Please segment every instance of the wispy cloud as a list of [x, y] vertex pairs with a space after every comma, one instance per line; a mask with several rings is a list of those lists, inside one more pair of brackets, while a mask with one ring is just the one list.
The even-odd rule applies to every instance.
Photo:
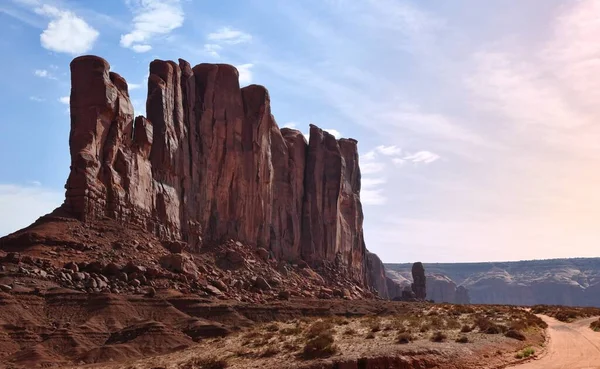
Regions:
[[63, 10], [46, 4], [42, 6], [35, 8], [35, 13], [51, 18], [51, 20], [46, 28], [40, 36], [41, 45], [48, 50], [76, 55], [90, 51], [99, 36], [99, 32], [88, 24], [84, 19], [69, 11]]
[[221, 44], [221, 43], [233, 45], [243, 43], [249, 42], [253, 39], [251, 35], [242, 31], [229, 27], [223, 27], [218, 30], [207, 35], [207, 39], [216, 43]]
[[32, 101], [39, 102], [44, 102], [45, 100], [46, 99], [36, 96], [31, 96], [28, 98]]
[[63, 104], [69, 105], [70, 103], [70, 96], [63, 96], [58, 99], [60, 103], [61, 102]]
[[429, 164], [439, 159], [441, 157], [440, 156], [436, 154], [429, 151], [420, 151], [415, 153], [406, 156], [402, 158], [402, 160], [407, 161], [418, 164], [421, 163], [425, 164]]
[[221, 49], [222, 51], [222, 46], [218, 44], [205, 44], [204, 47], [204, 52], [209, 55], [215, 58], [221, 57], [219, 53]]
[[45, 78], [55, 80], [57, 79], [52, 73], [45, 69], [37, 69], [35, 70], [34, 71], [34, 75], [41, 78]]
[[253, 64], [247, 63], [249, 64], [245, 64], [237, 65], [236, 67], [238, 71], [239, 75], [239, 80], [240, 84], [246, 85], [251, 83], [252, 81], [253, 75], [251, 70], [253, 66]]
[[156, 37], [167, 35], [176, 29], [182, 26], [184, 21], [184, 13], [181, 4], [179, 0], [129, 0], [128, 3], [134, 15], [132, 31], [121, 36], [120, 44], [122, 47], [129, 48], [136, 52], [141, 53], [146, 52], [152, 49], [151, 43]]

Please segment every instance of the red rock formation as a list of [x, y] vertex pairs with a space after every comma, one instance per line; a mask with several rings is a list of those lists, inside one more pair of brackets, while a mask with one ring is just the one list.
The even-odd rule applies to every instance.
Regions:
[[148, 82], [147, 117], [134, 117], [125, 79], [109, 71], [109, 64], [98, 56], [82, 56], [72, 61], [71, 124], [70, 144], [72, 161], [64, 208], [83, 221], [92, 221], [106, 217], [141, 225], [165, 240], [184, 240], [192, 250], [198, 250], [203, 243], [233, 239], [269, 250], [275, 258], [291, 261], [303, 259], [313, 265], [333, 265], [360, 283], [366, 282], [366, 252], [362, 228], [363, 216], [360, 198], [360, 173], [356, 140], [338, 139], [312, 125], [309, 145], [299, 131], [287, 129], [280, 130], [271, 114], [269, 94], [264, 87], [253, 85], [240, 89], [237, 70], [231, 65], [200, 64], [192, 68], [186, 61], [173, 62], [156, 60], [151, 63]]
[[[388, 299], [395, 296], [390, 296], [388, 292], [388, 283], [387, 279], [389, 279], [386, 275], [384, 266], [379, 257], [375, 254], [367, 251], [367, 264], [368, 274], [367, 276], [368, 280], [368, 284], [374, 288], [378, 292], [379, 296], [383, 298]], [[392, 283], [394, 282], [390, 280]]]
[[415, 262], [412, 267], [412, 272], [413, 282], [411, 288], [414, 293], [416, 298], [420, 300], [424, 300], [427, 296], [426, 291], [426, 280], [425, 271], [422, 262]]

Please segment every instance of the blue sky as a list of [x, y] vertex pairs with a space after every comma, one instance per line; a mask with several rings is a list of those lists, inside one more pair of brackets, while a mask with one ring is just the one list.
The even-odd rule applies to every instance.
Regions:
[[95, 54], [104, 57], [128, 81], [136, 113], [144, 113], [148, 64], [154, 59], [187, 59], [192, 65], [204, 62], [230, 63], [239, 67], [241, 84], [259, 83], [270, 89], [273, 112], [280, 126], [293, 126], [306, 133], [311, 122], [338, 135], [359, 139], [367, 247], [388, 262], [509, 260], [598, 255], [600, 236], [600, 107], [600, 0], [534, 0], [523, 2], [500, 0], [427, 1], [361, 0], [246, 1], [142, 0], [69, 1], [65, 0], [5, 0], [0, 3], [0, 67], [4, 72], [0, 99], [3, 112], [0, 128], [0, 235], [27, 225], [62, 202], [69, 167], [68, 136], [69, 61], [79, 54]]

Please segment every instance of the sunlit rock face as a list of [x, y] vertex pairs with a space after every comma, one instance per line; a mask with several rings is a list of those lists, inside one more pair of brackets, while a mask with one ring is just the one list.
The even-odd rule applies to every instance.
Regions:
[[194, 67], [182, 59], [178, 62], [157, 60], [150, 64], [146, 107], [147, 117], [135, 117], [125, 79], [110, 70], [108, 62], [97, 56], [81, 56], [71, 62], [71, 131], [70, 136], [71, 170], [66, 186], [66, 198], [63, 208], [85, 222], [107, 217], [142, 226], [163, 239], [186, 241], [194, 251], [200, 249], [204, 243], [233, 239], [268, 249], [274, 257], [287, 261], [306, 260], [310, 265], [332, 267], [363, 284], [367, 282], [366, 251], [362, 228], [363, 216], [360, 198], [360, 173], [356, 140], [336, 138], [315, 126], [310, 126], [310, 142], [297, 130], [279, 129], [271, 112], [269, 93], [264, 87], [256, 85], [240, 88], [237, 68], [223, 64], [201, 64]]

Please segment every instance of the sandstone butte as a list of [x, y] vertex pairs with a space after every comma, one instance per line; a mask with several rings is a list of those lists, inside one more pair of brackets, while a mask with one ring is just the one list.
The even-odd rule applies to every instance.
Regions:
[[315, 268], [325, 264], [333, 266], [361, 285], [378, 286], [384, 296], [385, 273], [369, 273], [363, 229], [363, 213], [360, 198], [361, 178], [356, 139], [339, 139], [311, 124], [309, 143], [300, 131], [279, 127], [271, 113], [269, 93], [264, 87], [255, 84], [240, 89], [237, 70], [229, 64], [200, 64], [194, 67], [182, 59], [178, 62], [155, 60], [150, 64], [146, 108], [147, 116], [135, 116], [125, 79], [111, 70], [108, 61], [96, 56], [80, 56], [71, 61], [70, 136], [71, 171], [66, 184], [66, 199], [61, 209], [84, 222], [110, 218], [126, 224], [136, 224], [162, 239], [185, 242], [191, 251], [198, 251], [207, 243], [231, 239], [267, 249], [274, 258], [291, 262], [304, 261]]

